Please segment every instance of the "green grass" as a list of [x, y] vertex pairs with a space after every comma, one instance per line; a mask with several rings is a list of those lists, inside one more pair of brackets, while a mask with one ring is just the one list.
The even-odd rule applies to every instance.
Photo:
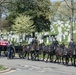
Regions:
[[1, 65], [0, 66], [0, 71], [6, 70], [7, 68], [5, 66]]

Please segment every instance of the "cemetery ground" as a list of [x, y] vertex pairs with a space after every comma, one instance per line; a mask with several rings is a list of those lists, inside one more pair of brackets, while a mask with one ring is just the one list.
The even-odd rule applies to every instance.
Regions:
[[4, 73], [0, 73], [0, 75], [76, 75], [76, 67], [72, 66], [67, 66], [62, 64], [54, 63], [47, 62], [46, 64], [46, 62], [38, 61], [33, 61], [25, 59], [16, 58], [12, 59], [8, 59], [5, 57], [1, 57], [0, 60], [0, 65], [2, 65], [6, 66], [11, 69], [9, 72]]

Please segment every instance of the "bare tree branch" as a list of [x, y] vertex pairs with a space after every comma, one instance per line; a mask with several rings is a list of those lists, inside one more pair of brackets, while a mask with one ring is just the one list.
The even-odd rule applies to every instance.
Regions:
[[[64, 0], [67, 6], [71, 9], [72, 9], [76, 10], [76, 8], [74, 8], [70, 7], [66, 1], [67, 0]], [[74, 2], [73, 4], [75, 4]]]
[[68, 4], [66, 1], [67, 0], [64, 0], [67, 6], [72, 9]]
[[72, 18], [67, 14], [64, 13], [64, 12], [57, 10], [57, 11], [70, 18]]

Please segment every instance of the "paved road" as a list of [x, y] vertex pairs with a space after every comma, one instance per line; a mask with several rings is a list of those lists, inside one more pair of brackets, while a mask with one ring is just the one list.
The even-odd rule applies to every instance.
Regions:
[[72, 66], [67, 66], [60, 64], [52, 63], [40, 62], [42, 61], [38, 62], [40, 61], [34, 61], [23, 59], [16, 59], [8, 60], [7, 58], [3, 57], [1, 58], [0, 59], [0, 64], [3, 65], [4, 65], [10, 68], [16, 69], [16, 71], [12, 71], [8, 73], [4, 74], [0, 74], [1, 75], [76, 75], [76, 67]]

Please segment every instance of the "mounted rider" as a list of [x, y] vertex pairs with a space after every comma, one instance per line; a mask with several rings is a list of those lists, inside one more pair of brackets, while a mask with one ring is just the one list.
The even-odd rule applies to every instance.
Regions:
[[37, 37], [35, 37], [34, 39], [33, 37], [32, 44], [33, 46], [33, 44], [38, 45]]
[[74, 49], [75, 47], [75, 43], [72, 38], [71, 41], [69, 43], [68, 48]]
[[63, 43], [61, 44], [60, 45], [61, 50], [63, 53], [65, 46], [65, 44]]
[[53, 40], [52, 45], [54, 46], [54, 50], [56, 50], [56, 49], [59, 44], [56, 38], [54, 38], [54, 42]]

